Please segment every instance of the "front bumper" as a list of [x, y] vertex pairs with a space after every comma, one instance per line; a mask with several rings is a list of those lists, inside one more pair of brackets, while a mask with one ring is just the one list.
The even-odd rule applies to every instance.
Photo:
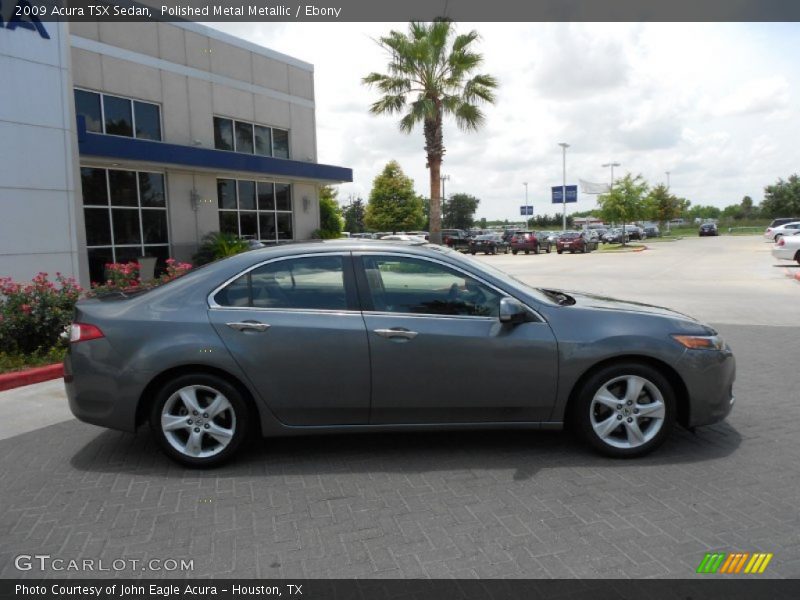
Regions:
[[735, 400], [733, 389], [736, 372], [735, 358], [727, 345], [723, 351], [699, 350], [687, 350], [676, 366], [686, 385], [689, 398], [689, 412], [687, 426], [694, 427], [709, 425], [725, 419], [732, 410]]

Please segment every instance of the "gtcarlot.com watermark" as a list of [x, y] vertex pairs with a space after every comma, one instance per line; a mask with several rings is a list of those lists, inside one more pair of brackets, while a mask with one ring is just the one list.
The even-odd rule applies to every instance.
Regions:
[[111, 560], [82, 558], [70, 558], [54, 557], [48, 554], [20, 554], [15, 557], [14, 564], [17, 570], [25, 571], [110, 572], [135, 571], [144, 572], [148, 571], [157, 572], [194, 571], [194, 559], [156, 559], [142, 560], [130, 558], [119, 558]]

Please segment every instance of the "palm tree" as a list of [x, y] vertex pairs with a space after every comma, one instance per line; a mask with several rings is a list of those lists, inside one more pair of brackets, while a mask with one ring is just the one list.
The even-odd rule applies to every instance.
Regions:
[[441, 243], [441, 218], [440, 171], [445, 149], [443, 142], [443, 118], [447, 115], [454, 116], [458, 127], [465, 131], [476, 131], [486, 120], [478, 105], [495, 101], [494, 91], [498, 84], [493, 76], [485, 74], [471, 75], [483, 62], [482, 55], [471, 50], [473, 43], [480, 37], [475, 30], [457, 36], [452, 20], [440, 20], [432, 23], [410, 22], [408, 34], [392, 30], [388, 35], [379, 39], [378, 44], [391, 55], [386, 74], [372, 72], [363, 79], [363, 83], [377, 88], [383, 96], [369, 108], [373, 114], [405, 113], [399, 123], [401, 131], [409, 134], [417, 124], [422, 123], [425, 137], [425, 148], [430, 177], [430, 242]]

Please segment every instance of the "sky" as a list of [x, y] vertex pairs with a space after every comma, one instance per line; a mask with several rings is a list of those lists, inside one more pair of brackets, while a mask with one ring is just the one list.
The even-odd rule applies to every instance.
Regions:
[[[800, 140], [800, 78], [796, 77], [800, 51], [800, 24], [582, 23], [457, 23], [458, 31], [477, 30], [481, 37], [476, 48], [485, 56], [479, 72], [492, 74], [500, 81], [496, 104], [483, 107], [487, 122], [478, 133], [461, 133], [453, 120], [446, 121], [444, 132], [446, 153], [441, 172], [450, 178], [445, 185], [445, 194], [468, 193], [481, 199], [476, 218], [516, 220], [525, 201], [525, 181], [535, 214], [553, 214], [562, 207], [550, 204], [550, 188], [562, 183], [562, 141], [570, 144], [566, 154], [566, 184], [578, 184], [579, 179], [601, 183], [610, 181], [610, 170], [600, 165], [616, 161], [615, 178], [629, 172], [641, 175], [652, 184], [666, 183], [668, 170], [672, 193], [696, 203], [722, 207], [739, 202], [747, 194], [760, 203], [765, 186], [800, 170], [798, 159]], [[338, 185], [340, 203], [356, 197], [368, 198], [373, 180], [389, 160], [397, 160], [422, 196], [430, 196], [421, 128], [407, 135], [398, 130], [399, 117], [370, 115], [368, 108], [379, 96], [360, 82], [371, 71], [385, 72], [388, 57], [374, 40], [394, 29], [406, 31], [407, 23], [250, 23], [208, 23], [213, 27], [314, 64], [315, 74], [318, 162], [353, 168], [353, 183]], [[594, 209], [596, 196], [580, 193], [578, 204], [568, 205], [568, 212]]]

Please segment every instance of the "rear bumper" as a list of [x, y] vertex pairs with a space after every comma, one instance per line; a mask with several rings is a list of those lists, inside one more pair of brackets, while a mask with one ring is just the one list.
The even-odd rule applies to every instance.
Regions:
[[146, 374], [136, 373], [134, 377], [129, 370], [113, 368], [108, 362], [92, 359], [92, 356], [103, 356], [112, 351], [108, 341], [104, 339], [98, 339], [71, 345], [64, 362], [64, 376], [66, 392], [70, 409], [75, 417], [84, 422], [108, 428], [132, 432], [136, 430], [136, 419], [137, 405], [143, 388], [134, 382], [147, 381]]
[[735, 400], [733, 389], [736, 372], [735, 358], [728, 348], [723, 351], [689, 350], [682, 357], [677, 367], [687, 387], [689, 398], [689, 416], [687, 426], [694, 427], [709, 425], [725, 419], [732, 410]]

